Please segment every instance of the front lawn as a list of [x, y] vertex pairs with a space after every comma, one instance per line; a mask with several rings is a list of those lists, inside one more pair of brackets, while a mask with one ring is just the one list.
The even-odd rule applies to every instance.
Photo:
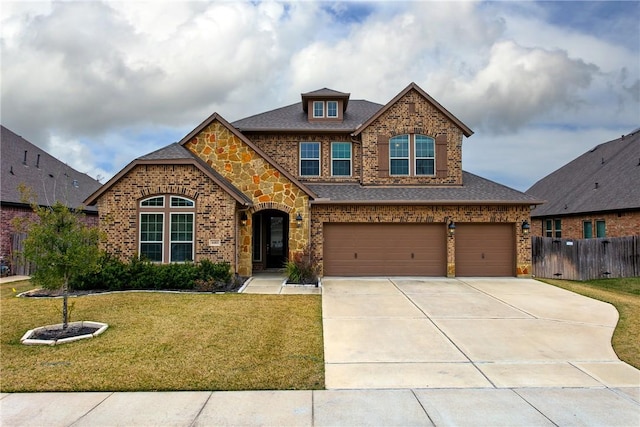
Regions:
[[321, 300], [320, 295], [290, 295], [131, 293], [95, 295], [69, 299], [72, 305], [71, 321], [88, 320], [109, 323], [109, 329], [97, 338], [52, 347], [22, 345], [19, 340], [28, 329], [61, 322], [61, 299], [15, 298], [16, 293], [33, 288], [29, 282], [4, 283], [0, 287], [1, 340], [0, 345], [0, 391], [6, 392], [87, 391], [224, 390], [295, 389], [324, 389], [324, 373]]
[[615, 306], [619, 313], [619, 320], [612, 338], [613, 348], [620, 359], [639, 369], [640, 365], [640, 277], [632, 278], [608, 279], [601, 279], [582, 282], [550, 279], [538, 279], [544, 282], [596, 299], [609, 303]]

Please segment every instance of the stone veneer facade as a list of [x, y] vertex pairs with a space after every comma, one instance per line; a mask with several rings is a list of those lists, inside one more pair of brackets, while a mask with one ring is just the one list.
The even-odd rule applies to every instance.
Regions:
[[[314, 204], [312, 208], [311, 241], [312, 245], [312, 255], [322, 268], [323, 256], [323, 223], [335, 222], [343, 223], [441, 223], [444, 228], [449, 220], [458, 223], [512, 223], [515, 229], [516, 243], [516, 276], [521, 277], [527, 277], [531, 275], [531, 238], [523, 235], [520, 225], [525, 220], [529, 220], [529, 206], [430, 206], [408, 205], [404, 206], [392, 205], [375, 206], [369, 205], [336, 205]], [[450, 278], [455, 276], [455, 236], [447, 238], [447, 274]]]
[[[309, 199], [308, 195], [246, 143], [235, 135], [220, 122], [216, 119], [183, 146], [202, 159], [252, 200], [254, 205], [247, 213], [248, 218], [247, 225], [240, 230], [238, 272], [242, 275], [250, 275], [252, 271], [252, 232], [251, 215], [264, 209], [276, 209], [289, 214], [289, 256], [306, 248], [309, 243]], [[303, 217], [302, 226], [298, 227], [295, 219], [298, 213]]]

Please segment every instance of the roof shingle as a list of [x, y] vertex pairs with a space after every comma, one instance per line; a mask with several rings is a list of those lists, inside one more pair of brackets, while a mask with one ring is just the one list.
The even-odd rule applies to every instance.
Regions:
[[548, 201], [531, 212], [533, 217], [623, 210], [640, 209], [640, 129], [625, 136], [599, 145], [543, 178], [525, 192], [531, 195]]
[[319, 196], [311, 203], [318, 204], [441, 204], [445, 203], [456, 204], [538, 204], [542, 202], [537, 198], [467, 172], [463, 172], [463, 186], [365, 186], [357, 184], [309, 184], [309, 187]]
[[[40, 148], [3, 126], [0, 126], [1, 178], [0, 202], [5, 203], [24, 205], [19, 189], [20, 183], [32, 189], [39, 205], [48, 206], [58, 201], [71, 208], [76, 208], [82, 205], [85, 198], [101, 186], [100, 182], [72, 168], [49, 154]], [[84, 209], [89, 212], [96, 211], [95, 207], [88, 206]]]

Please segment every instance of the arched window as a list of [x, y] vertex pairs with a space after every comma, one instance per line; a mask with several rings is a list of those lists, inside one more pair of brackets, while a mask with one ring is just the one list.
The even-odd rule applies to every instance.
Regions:
[[161, 263], [168, 262], [185, 262], [194, 260], [194, 229], [195, 201], [181, 196], [165, 195], [155, 196], [140, 201], [139, 208], [139, 252], [140, 256], [152, 261]]
[[417, 134], [406, 134], [393, 137], [389, 140], [389, 166], [390, 175], [401, 176], [431, 176], [435, 175], [435, 139], [428, 136]]

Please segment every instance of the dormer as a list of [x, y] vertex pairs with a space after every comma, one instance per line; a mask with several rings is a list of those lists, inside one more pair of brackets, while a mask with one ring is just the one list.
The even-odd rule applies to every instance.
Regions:
[[350, 95], [349, 93], [344, 93], [326, 88], [315, 91], [301, 94], [303, 110], [307, 115], [309, 122], [318, 122], [322, 121], [333, 122], [342, 122], [344, 117], [344, 112], [346, 111]]

